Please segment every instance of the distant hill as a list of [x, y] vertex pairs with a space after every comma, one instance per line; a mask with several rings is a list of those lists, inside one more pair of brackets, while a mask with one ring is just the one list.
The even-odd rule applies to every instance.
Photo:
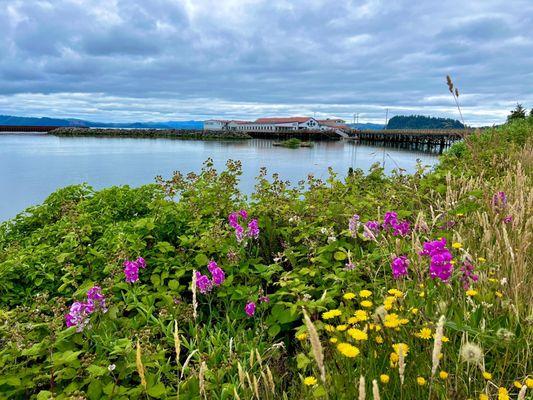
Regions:
[[32, 117], [21, 117], [4, 115], [0, 115], [0, 125], [15, 126], [50, 126], [73, 127], [96, 127], [119, 128], [131, 128], [142, 129], [146, 128], [157, 129], [203, 129], [203, 121], [197, 121], [193, 120], [187, 121], [144, 122], [124, 123], [116, 123], [98, 122], [75, 119], [65, 119], [41, 117], [42, 118]]
[[380, 124], [368, 123], [352, 123], [347, 125], [355, 129], [364, 130], [380, 130], [384, 128], [384, 125]]
[[460, 121], [448, 118], [432, 117], [417, 115], [411, 115], [409, 116], [395, 116], [389, 120], [386, 128], [389, 129], [461, 129], [465, 127]]

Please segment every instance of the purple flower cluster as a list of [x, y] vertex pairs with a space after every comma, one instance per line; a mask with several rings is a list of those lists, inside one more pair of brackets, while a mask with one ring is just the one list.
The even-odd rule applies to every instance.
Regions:
[[464, 290], [468, 290], [470, 288], [471, 282], [477, 282], [479, 278], [477, 274], [474, 274], [474, 267], [468, 260], [463, 262], [463, 264], [460, 269], [461, 271], [461, 275], [460, 280], [463, 286]]
[[123, 264], [124, 266], [125, 281], [129, 283], [133, 283], [139, 280], [138, 274], [139, 272], [139, 268], [146, 268], [146, 263], [143, 257], [138, 257], [138, 259], [134, 261], [125, 260]]
[[101, 292], [101, 288], [99, 286], [95, 286], [87, 291], [87, 300], [84, 302], [74, 302], [71, 306], [68, 314], [65, 315], [66, 325], [68, 327], [77, 326], [76, 332], [81, 332], [89, 322], [89, 316], [97, 310], [101, 310], [104, 314], [107, 310], [104, 296]]
[[410, 226], [409, 222], [405, 220], [399, 221], [396, 212], [386, 212], [384, 217], [384, 221], [382, 225], [385, 230], [392, 230], [394, 236], [407, 236], [410, 232]]
[[250, 317], [251, 317], [255, 314], [256, 308], [256, 304], [253, 302], [248, 302], [245, 307], [244, 309], [246, 314]]
[[380, 228], [380, 224], [378, 221], [370, 220], [372, 221], [367, 221], [364, 225], [364, 231], [363, 235], [367, 238], [374, 238], [379, 234]]
[[438, 278], [444, 282], [448, 281], [453, 271], [452, 256], [451, 252], [446, 247], [446, 238], [442, 238], [437, 240], [423, 243], [423, 251], [418, 254], [430, 257], [430, 277], [433, 279]]
[[243, 222], [246, 223], [248, 219], [248, 214], [246, 210], [243, 209], [237, 212], [233, 212], [228, 216], [228, 220], [231, 227], [234, 228], [236, 237], [238, 242], [243, 241], [247, 236], [256, 240], [259, 236], [260, 232], [257, 219], [253, 219], [248, 222], [247, 227], [247, 232], [245, 229], [239, 222], [239, 217], [242, 218]]
[[196, 274], [196, 284], [200, 292], [204, 294], [212, 290], [213, 286], [219, 286], [224, 282], [225, 278], [225, 274], [223, 270], [219, 267], [215, 261], [211, 260], [208, 264], [208, 269], [212, 276], [212, 279], [209, 279], [208, 276], [204, 275], [197, 271]]
[[501, 191], [500, 191], [493, 195], [492, 202], [493, 207], [498, 211], [505, 208], [507, 205], [507, 198], [505, 192]]
[[349, 230], [352, 236], [352, 237], [356, 237], [360, 224], [360, 216], [356, 214], [354, 214], [349, 220]]
[[396, 257], [392, 260], [391, 265], [392, 272], [394, 279], [397, 279], [408, 274], [408, 269], [409, 261], [406, 256], [398, 256], [400, 257]]
[[[391, 211], [385, 213], [383, 223], [374, 220], [368, 221], [364, 224], [364, 231], [363, 236], [374, 240], [379, 233], [381, 229], [388, 231], [392, 231], [394, 236], [408, 236], [411, 230], [410, 227], [410, 223], [406, 220], [398, 220], [397, 212], [389, 212]], [[352, 221], [350, 219], [350, 224]]]

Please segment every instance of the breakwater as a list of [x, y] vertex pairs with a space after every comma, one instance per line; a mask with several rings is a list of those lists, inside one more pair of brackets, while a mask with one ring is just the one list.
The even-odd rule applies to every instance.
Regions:
[[139, 138], [159, 138], [182, 139], [189, 139], [212, 140], [222, 139], [224, 140], [249, 139], [252, 137], [243, 132], [231, 131], [208, 131], [189, 129], [122, 129], [92, 128], [62, 127], [50, 131], [49, 134], [57, 136], [74, 137], [116, 137]]

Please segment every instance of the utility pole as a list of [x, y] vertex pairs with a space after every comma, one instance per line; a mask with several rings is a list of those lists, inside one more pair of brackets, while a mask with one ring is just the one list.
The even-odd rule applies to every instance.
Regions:
[[386, 111], [385, 126], [385, 130], [388, 124], [388, 113], [389, 109], [387, 107]]

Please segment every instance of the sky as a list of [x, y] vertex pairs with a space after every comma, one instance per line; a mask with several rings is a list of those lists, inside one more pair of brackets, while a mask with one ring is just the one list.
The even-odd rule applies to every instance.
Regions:
[[518, 101], [530, 110], [533, 105], [533, 2], [529, 0], [428, 1], [324, 0], [0, 0], [0, 114], [78, 118], [114, 122], [221, 119], [253, 119], [262, 116], [313, 115], [317, 117], [337, 117], [352, 121], [357, 112], [359, 121], [383, 123], [387, 116], [417, 114], [458, 118], [458, 111], [445, 83], [448, 73], [460, 91], [459, 101], [466, 123], [475, 126], [501, 123]]

